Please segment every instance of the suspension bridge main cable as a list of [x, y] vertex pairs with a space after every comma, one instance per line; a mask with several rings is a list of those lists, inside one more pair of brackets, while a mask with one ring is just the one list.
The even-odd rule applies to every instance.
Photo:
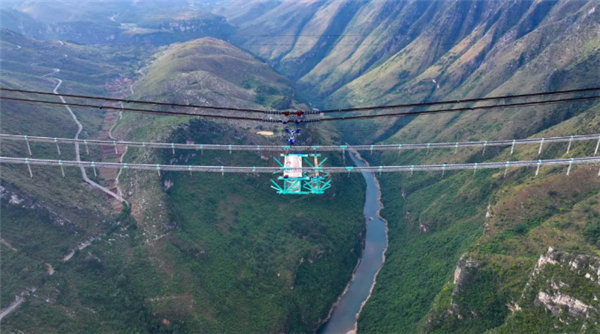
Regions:
[[[486, 110], [500, 108], [508, 108], [560, 103], [588, 101], [589, 100], [600, 99], [600, 95], [596, 96], [591, 96], [543, 101], [537, 101], [508, 104], [471, 107], [418, 111], [409, 111], [397, 113], [379, 114], [350, 116], [334, 117], [318, 119], [304, 119], [300, 122], [305, 123], [327, 121], [336, 121], [390, 117], [401, 117], [416, 116], [426, 114], [430, 114], [482, 110]], [[201, 114], [182, 112], [144, 109], [89, 105], [85, 104], [56, 102], [50, 101], [26, 99], [0, 96], [0, 100], [5, 100], [22, 102], [46, 104], [87, 108], [126, 111], [173, 116], [200, 117], [222, 119], [254, 121], [272, 123], [279, 123], [283, 121], [271, 118], [259, 118], [205, 114]]]
[[523, 98], [570, 94], [578, 93], [595, 92], [600, 91], [600, 87], [596, 87], [594, 88], [576, 89], [570, 90], [556, 91], [511, 95], [468, 99], [460, 100], [447, 100], [441, 101], [425, 102], [406, 104], [402, 104], [382, 106], [359, 107], [323, 110], [320, 110], [321, 113], [335, 113], [350, 112], [367, 111], [391, 109], [408, 108], [432, 106], [440, 105], [453, 104], [473, 103], [498, 100]]
[[[234, 108], [172, 103], [138, 100], [121, 99], [95, 96], [68, 94], [60, 94], [60, 96], [80, 99], [97, 100], [112, 102], [116, 102], [140, 104], [174, 107], [216, 110], [269, 114], [278, 114], [300, 112], [308, 114], [317, 113], [338, 113], [368, 111], [408, 108], [453, 104], [473, 103], [498, 100], [526, 98], [531, 97], [540, 97], [556, 95], [596, 92], [600, 91], [600, 86], [593, 88], [589, 88], [544, 92], [499, 96], [458, 100], [450, 100], [405, 104], [401, 104], [382, 106], [376, 106], [334, 109], [311, 111], [294, 110], [280, 111], [265, 110], [248, 108]], [[29, 94], [56, 96], [56, 94], [49, 92], [27, 90], [7, 88], [0, 87], [0, 91]]]
[[240, 120], [264, 122], [266, 119], [248, 117], [207, 114], [200, 114], [184, 112], [156, 110], [132, 108], [126, 108], [106, 106], [100, 106], [66, 102], [67, 103], [50, 101], [25, 99], [9, 97], [0, 97], [0, 100], [4, 100], [20, 102], [35, 103], [48, 104], [55, 105], [87, 108], [112, 110], [137, 112], [163, 115], [170, 116], [202, 117], [221, 119]]
[[314, 145], [310, 146], [246, 145], [194, 144], [126, 141], [110, 140], [84, 139], [60, 138], [5, 134], [0, 134], [0, 140], [26, 141], [29, 152], [31, 156], [30, 142], [55, 143], [71, 144], [76, 143], [87, 145], [121, 146], [169, 149], [208, 150], [237, 151], [280, 151], [306, 152], [313, 151], [330, 152], [334, 151], [341, 152], [356, 150], [357, 151], [382, 151], [389, 150], [396, 151], [416, 149], [453, 149], [471, 147], [513, 146], [524, 144], [536, 144], [566, 142], [593, 140], [599, 140], [594, 156], [598, 153], [598, 146], [600, 146], [600, 134], [579, 135], [554, 137], [488, 141], [451, 142], [431, 143], [405, 144], [361, 145]]
[[481, 110], [486, 110], [500, 108], [507, 108], [524, 107], [528, 106], [549, 104], [573, 102], [580, 102], [590, 100], [600, 99], [600, 95], [596, 96], [592, 96], [573, 98], [562, 99], [542, 101], [538, 101], [515, 103], [510, 104], [494, 105], [470, 107], [429, 110], [419, 111], [382, 114], [348, 116], [325, 118], [320, 119], [319, 121], [335, 121], [350, 120], [365, 119], [387, 117], [400, 117], [415, 116], [427, 114], [433, 114], [455, 112], [459, 112]]
[[[66, 94], [61, 93], [60, 95], [64, 97], [91, 100], [97, 100], [111, 102], [138, 104], [186, 108], [201, 109], [242, 112], [266, 114], [273, 113], [273, 111], [247, 108], [234, 108], [188, 104], [184, 104], [160, 102], [141, 100], [136, 100], [112, 98], [97, 96]], [[28, 94], [52, 96], [56, 96], [58, 95], [51, 92], [35, 91], [18, 89], [4, 88], [0, 87], [0, 91]]]

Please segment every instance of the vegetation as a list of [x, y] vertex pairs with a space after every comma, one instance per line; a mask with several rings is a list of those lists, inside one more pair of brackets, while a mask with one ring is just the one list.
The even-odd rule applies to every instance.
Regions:
[[[51, 91], [56, 81], [42, 76], [59, 67], [64, 91], [107, 96], [106, 84], [118, 79], [137, 77], [133, 98], [182, 103], [283, 110], [298, 106], [298, 97], [317, 108], [421, 102], [596, 86], [600, 59], [597, 31], [600, 12], [594, 2], [548, 1], [543, 2], [398, 1], [305, 3], [301, 2], [212, 2], [206, 5], [224, 17], [179, 7], [178, 2], [139, 2], [138, 6], [108, 2], [75, 6], [67, 2], [26, 2], [26, 7], [0, 11], [3, 28], [16, 29], [29, 37], [58, 38], [64, 42], [30, 39], [9, 30], [2, 30], [2, 86]], [[2, 309], [26, 288], [37, 287], [15, 313], [3, 320], [5, 330], [31, 332], [183, 333], [190, 332], [313, 332], [347, 283], [359, 256], [364, 220], [360, 214], [364, 186], [360, 176], [334, 177], [334, 187], [324, 196], [291, 198], [276, 195], [269, 187], [269, 176], [170, 173], [122, 172], [120, 182], [129, 204], [121, 213], [112, 211], [103, 195], [86, 188], [75, 168], [60, 179], [57, 169], [36, 167], [32, 183], [25, 168], [2, 166]], [[596, 167], [573, 168], [567, 178], [563, 167], [543, 168], [535, 178], [532, 170], [476, 171], [381, 176], [383, 215], [389, 222], [389, 248], [374, 291], [358, 320], [358, 332], [455, 333], [543, 333], [597, 332], [600, 259], [600, 210]], [[305, 143], [399, 143], [505, 139], [596, 133], [600, 125], [598, 104], [588, 103], [418, 117], [311, 126], [301, 134]], [[114, 132], [121, 139], [266, 145], [277, 141], [253, 134], [256, 129], [278, 130], [275, 126], [244, 123], [191, 122], [183, 118], [124, 114]], [[566, 153], [566, 144], [545, 144], [540, 155], [537, 147], [487, 148], [484, 152], [471, 149], [376, 153], [366, 157], [374, 164], [390, 165], [522, 160], [590, 156], [596, 144], [578, 142]], [[2, 132], [71, 137], [77, 128], [63, 108], [2, 103]], [[271, 165], [270, 157], [255, 152], [235, 153], [129, 149], [125, 161], [216, 165]], [[74, 111], [84, 124], [83, 138], [95, 138], [102, 129], [102, 112]], [[57, 158], [54, 145], [32, 145], [35, 157]], [[2, 143], [2, 155], [25, 155], [22, 143]], [[90, 246], [74, 252], [67, 262], [64, 257], [89, 237], [97, 237]], [[73, 157], [74, 148], [65, 146], [60, 157]], [[587, 308], [567, 306], [564, 300], [582, 302]], [[332, 165], [343, 165], [339, 156], [330, 155]], [[161, 49], [147, 45], [181, 42]], [[99, 152], [93, 149], [88, 158], [99, 159]], [[542, 295], [565, 297], [555, 302]], [[114, 48], [112, 40], [129, 42]]]
[[[167, 285], [165, 293], [192, 294], [194, 299], [193, 313], [203, 311], [207, 331], [229, 331], [264, 332], [272, 328], [285, 328], [293, 332], [305, 332], [315, 328], [318, 319], [326, 316], [331, 305], [344, 288], [358, 259], [361, 239], [357, 236], [365, 225], [359, 210], [363, 195], [361, 178], [354, 176], [350, 182], [337, 182], [332, 192], [323, 197], [289, 198], [278, 195], [268, 186], [270, 178], [256, 175], [231, 175], [166, 173], [162, 180], [174, 185], [167, 190], [166, 202], [176, 227], [166, 247], [172, 262], [171, 272], [176, 272], [183, 280]], [[181, 142], [184, 138], [207, 143], [231, 137], [226, 128], [199, 121], [190, 123], [186, 130], [176, 131], [171, 139]], [[187, 163], [216, 165], [222, 155], [217, 152], [206, 152], [201, 156], [187, 152], [176, 152], [176, 156]], [[258, 155], [238, 152], [227, 159], [231, 164], [264, 165]], [[172, 158], [171, 152], [165, 152], [165, 161]]]
[[[511, 332], [542, 332], [550, 326], [569, 332], [570, 327], [548, 316], [538, 317], [540, 307], [533, 304], [533, 297], [523, 300], [521, 296], [537, 260], [551, 246], [579, 254], [597, 254], [597, 249], [582, 245], [583, 240], [596, 247], [595, 240], [598, 184], [586, 181], [594, 174], [594, 170], [580, 169], [577, 177], [565, 179], [563, 169], [548, 169], [541, 178], [534, 178], [528, 171], [513, 171], [504, 179], [503, 173], [478, 171], [473, 177], [473, 172], [452, 173], [444, 179], [416, 174], [412, 177], [386, 178], [382, 180], [385, 208], [383, 214], [390, 222], [390, 242], [386, 264], [380, 275], [372, 298], [365, 308], [359, 320], [359, 327], [366, 331], [402, 331], [478, 333], [497, 328]], [[457, 257], [463, 253], [478, 263], [478, 267], [468, 278], [464, 288], [459, 292], [453, 291], [451, 285]], [[583, 114], [560, 126], [554, 131], [562, 131], [573, 124], [586, 124], [590, 119], [590, 115]], [[392, 159], [432, 159], [424, 153], [407, 153], [402, 157]], [[572, 274], [565, 277], [565, 273], [547, 276], [565, 282], [576, 282]], [[562, 293], [578, 299], [585, 295], [580, 291], [566, 291], [561, 288]], [[453, 249], [443, 248], [449, 242], [443, 240], [451, 240], [463, 247]], [[512, 314], [507, 306], [519, 304], [523, 311]], [[581, 145], [574, 154], [585, 155], [591, 148]], [[523, 159], [537, 150], [530, 148], [517, 154]], [[437, 297], [423, 293], [432, 290], [440, 291]], [[400, 193], [391, 190], [398, 184], [403, 184]], [[506, 160], [506, 151], [493, 160]], [[436, 268], [439, 276], [434, 276], [427, 268]], [[472, 222], [470, 226], [460, 231], [466, 220]], [[569, 323], [577, 322], [581, 328], [582, 322], [571, 317]], [[438, 285], [418, 288], [425, 282]], [[450, 254], [455, 258], [449, 262], [444, 261]], [[565, 152], [561, 149], [548, 148], [553, 152]], [[428, 258], [439, 252], [440, 259]], [[424, 256], [427, 267], [419, 264]], [[546, 286], [533, 291], [548, 291]], [[390, 316], [402, 313], [402, 317]], [[435, 240], [434, 244], [425, 242]]]
[[92, 246], [82, 251], [77, 251], [72, 259], [62, 265], [55, 261], [54, 275], [41, 275], [35, 283], [38, 288], [33, 296], [27, 298], [27, 302], [20, 307], [27, 309], [10, 317], [3, 325], [5, 330], [16, 329], [38, 331], [58, 330], [65, 333], [88, 332], [95, 332], [162, 333], [182, 333], [182, 324], [173, 321], [168, 327], [146, 306], [146, 301], [140, 290], [140, 281], [148, 280], [145, 256], [143, 252], [143, 240], [135, 226], [135, 221], [129, 214], [127, 206], [109, 230], [94, 242]]
[[268, 66], [247, 53], [224, 41], [212, 38], [204, 38], [171, 46], [159, 60], [152, 64], [147, 70], [146, 76], [137, 84], [137, 96], [145, 98], [154, 98], [166, 101], [179, 101], [186, 100], [194, 104], [205, 104], [236, 107], [249, 106], [256, 108], [289, 106], [292, 102], [292, 90], [291, 83]]
[[587, 242], [597, 247], [600, 247], [600, 224], [596, 223], [592, 223], [586, 226], [583, 232], [583, 236], [584, 236]]

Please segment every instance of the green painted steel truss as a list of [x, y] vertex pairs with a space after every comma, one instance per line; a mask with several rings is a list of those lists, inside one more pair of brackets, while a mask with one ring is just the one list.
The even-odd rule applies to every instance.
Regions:
[[[302, 172], [301, 176], [297, 177], [282, 176], [278, 177], [278, 181], [283, 181], [282, 185], [272, 179], [271, 181], [273, 185], [271, 187], [276, 190], [278, 194], [287, 195], [300, 195], [323, 194], [327, 189], [331, 188], [331, 180], [329, 180], [329, 174], [322, 172], [321, 167], [327, 159], [326, 158], [318, 164], [318, 158], [321, 154], [282, 154], [281, 157], [292, 156], [300, 156], [310, 167], [302, 168]], [[286, 167], [276, 158], [273, 159], [282, 167], [284, 172], [291, 169], [290, 167]], [[315, 164], [312, 164], [307, 158], [312, 156], [315, 160]]]

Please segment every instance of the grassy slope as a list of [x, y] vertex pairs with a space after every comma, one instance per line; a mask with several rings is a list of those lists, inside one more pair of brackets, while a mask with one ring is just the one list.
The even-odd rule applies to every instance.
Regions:
[[158, 57], [157, 61], [147, 69], [148, 74], [136, 85], [141, 88], [138, 94], [141, 98], [149, 96], [166, 101], [175, 101], [204, 105], [213, 105], [235, 107], [247, 106], [260, 107], [265, 105], [275, 108], [274, 102], [286, 98], [291, 99], [292, 93], [289, 81], [275, 72], [265, 64], [259, 62], [252, 56], [224, 41], [211, 38], [203, 38], [185, 43], [174, 45]]

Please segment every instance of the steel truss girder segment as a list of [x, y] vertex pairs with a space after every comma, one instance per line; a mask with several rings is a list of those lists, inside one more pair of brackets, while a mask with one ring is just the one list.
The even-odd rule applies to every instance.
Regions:
[[323, 194], [325, 190], [331, 188], [331, 180], [325, 181], [323, 180], [328, 177], [328, 175], [324, 177], [315, 177], [313, 178], [309, 181], [304, 183], [304, 188], [308, 190], [311, 194]]
[[595, 140], [599, 142], [600, 134], [579, 135], [558, 137], [518, 139], [490, 141], [454, 142], [439, 143], [401, 144], [369, 145], [349, 145], [327, 146], [297, 146], [255, 145], [233, 145], [199, 144], [166, 143], [146, 142], [122, 141], [87, 139], [57, 138], [21, 135], [0, 134], [0, 140], [11, 140], [24, 141], [27, 143], [34, 142], [68, 144], [78, 143], [86, 145], [100, 145], [121, 146], [149, 148], [204, 150], [245, 151], [289, 151], [300, 152], [313, 151], [311, 152], [335, 151], [344, 152], [350, 149], [360, 151], [397, 151], [419, 149], [451, 149], [481, 147], [504, 146], [510, 147], [514, 150], [515, 145], [534, 144], [548, 143], [569, 142]]
[[[328, 172], [320, 176], [321, 167], [327, 159], [325, 159], [319, 163], [318, 159], [321, 155], [317, 153], [309, 154], [299, 154], [294, 153], [290, 154], [280, 154], [284, 159], [284, 164], [274, 157], [274, 160], [282, 167], [284, 176], [277, 179], [283, 182], [283, 186], [272, 180], [270, 181], [275, 185], [271, 187], [276, 190], [279, 194], [292, 194], [297, 195], [322, 194], [331, 187], [331, 180], [326, 180], [329, 176]], [[302, 169], [302, 161], [306, 162], [310, 167]], [[314, 158], [314, 164], [309, 161], [309, 157]]]
[[[453, 170], [491, 169], [518, 168], [544, 166], [558, 166], [577, 165], [600, 164], [600, 157], [583, 157], [579, 158], [541, 160], [493, 162], [425, 165], [378, 166], [360, 167], [349, 166], [345, 167], [320, 167], [319, 172], [336, 173], [392, 172], [432, 171]], [[34, 159], [15, 157], [8, 157], [0, 156], [0, 164], [23, 164], [57, 166], [63, 165], [66, 167], [103, 168], [162, 171], [187, 172], [241, 173], [269, 173], [278, 174], [285, 170], [280, 167], [222, 166], [178, 165], [170, 165], [148, 164], [103, 162], [58, 160], [44, 159]], [[311, 170], [307, 166], [305, 170]]]
[[302, 190], [302, 182], [305, 181], [305, 178], [293, 178], [289, 179], [280, 177], [279, 180], [284, 180], [283, 187], [273, 180], [270, 181], [275, 185], [270, 187], [274, 188], [273, 189], [277, 190], [278, 194], [287, 195], [308, 195], [312, 193], [303, 191]]

